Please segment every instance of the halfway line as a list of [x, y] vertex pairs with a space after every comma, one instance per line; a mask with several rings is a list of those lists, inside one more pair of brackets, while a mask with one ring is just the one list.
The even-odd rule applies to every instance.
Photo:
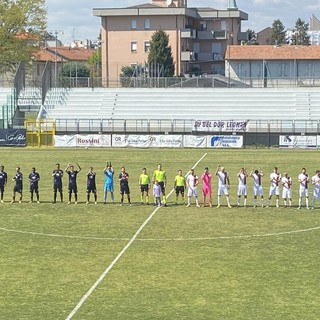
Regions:
[[[97, 280], [87, 292], [83, 296], [75, 307], [67, 317], [66, 320], [70, 320], [76, 313], [81, 307], [83, 304], [103, 280], [105, 277], [118, 261], [131, 245], [133, 243], [144, 228], [153, 217], [156, 213], [161, 207], [156, 207], [150, 215], [139, 228], [133, 236], [112, 262], [111, 263], [100, 276]], [[195, 164], [193, 167], [194, 168], [202, 161], [207, 154], [206, 152]], [[169, 198], [172, 193], [173, 193], [174, 189], [173, 188], [169, 194], [168, 194], [166, 198]]]

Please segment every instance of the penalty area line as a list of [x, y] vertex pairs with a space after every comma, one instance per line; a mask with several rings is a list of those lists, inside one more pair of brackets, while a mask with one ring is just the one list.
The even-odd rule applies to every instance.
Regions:
[[[111, 263], [103, 272], [96, 281], [91, 287], [83, 296], [78, 303], [70, 313], [65, 320], [69, 320], [73, 318], [73, 317], [78, 311], [93, 292], [104, 279], [106, 276], [115, 265], [136, 239], [140, 233], [161, 207], [156, 207], [149, 216], [142, 224], [133, 236], [119, 253]], [[204, 159], [207, 154], [206, 152], [193, 166], [194, 169], [203, 159]], [[172, 189], [170, 193], [165, 198], [169, 198], [172, 193], [173, 193], [174, 189]]]

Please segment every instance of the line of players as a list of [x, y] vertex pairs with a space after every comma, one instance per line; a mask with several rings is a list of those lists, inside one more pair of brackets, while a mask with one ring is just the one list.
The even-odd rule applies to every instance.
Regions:
[[[198, 199], [198, 186], [201, 179], [202, 183], [202, 207], [206, 206], [206, 201], [208, 197], [209, 206], [213, 207], [212, 198], [212, 176], [207, 166], [199, 179], [192, 167], [186, 176], [182, 175], [182, 170], [178, 170], [178, 174], [174, 180], [174, 189], [176, 193], [176, 197], [175, 204], [178, 204], [180, 194], [182, 202], [185, 205], [185, 190], [187, 190], [187, 207], [191, 206], [191, 198], [194, 197], [196, 206], [200, 207]], [[141, 204], [149, 204], [149, 190], [152, 183], [153, 185], [153, 193], [154, 205], [158, 206], [167, 205], [165, 191], [167, 181], [166, 174], [160, 163], [157, 168], [153, 173], [152, 180], [144, 167], [138, 181], [141, 192]], [[68, 175], [68, 204], [71, 204], [71, 197], [73, 192], [75, 204], [77, 204], [78, 200], [77, 175], [81, 170], [79, 163], [76, 170], [74, 165], [70, 164], [62, 171], [58, 162], [52, 173], [53, 181], [53, 203], [57, 202], [57, 194], [59, 193], [61, 202], [63, 202], [63, 196], [62, 179], [65, 171]], [[243, 166], [237, 175], [238, 182], [237, 199], [237, 208], [240, 204], [242, 195], [244, 199], [243, 205], [247, 207], [247, 177], [253, 177], [254, 208], [257, 206], [257, 197], [260, 196], [261, 202], [261, 207], [264, 207], [264, 196], [262, 184], [263, 171], [260, 168], [252, 171], [248, 174]], [[280, 186], [282, 186], [282, 196], [284, 203], [284, 207], [292, 207], [292, 179], [286, 171], [282, 177], [276, 166], [273, 171], [270, 175], [270, 185], [269, 194], [266, 207], [269, 207], [273, 194], [276, 198], [275, 203], [277, 208], [279, 206]], [[315, 206], [315, 201], [320, 199], [320, 170], [316, 171], [315, 175], [311, 177], [311, 182], [305, 168], [302, 168], [301, 172], [298, 177], [299, 187], [299, 199], [298, 208], [301, 209], [302, 203], [302, 198], [305, 197], [305, 204], [307, 209], [309, 209], [309, 183], [313, 184], [312, 210]], [[219, 208], [221, 204], [221, 195], [225, 196], [228, 208], [231, 208], [229, 196], [230, 182], [229, 174], [224, 167], [219, 165], [214, 173], [218, 177], [217, 204]], [[110, 194], [111, 202], [114, 203], [114, 170], [110, 161], [103, 170], [105, 178], [103, 203], [106, 204], [108, 191]], [[129, 175], [123, 166], [118, 177], [121, 197], [120, 205], [123, 205], [125, 194], [127, 197], [128, 204], [131, 205], [129, 182]], [[30, 202], [34, 202], [34, 195], [35, 193], [37, 203], [40, 203], [39, 190], [39, 184], [40, 176], [34, 166], [28, 177], [30, 188]], [[97, 204], [96, 173], [91, 166], [86, 174], [87, 180], [87, 204], [90, 204], [90, 194], [92, 193], [94, 197], [94, 203]], [[23, 185], [23, 174], [18, 166], [15, 175], [12, 179], [15, 183], [13, 190], [12, 203], [16, 202], [16, 193], [20, 194], [19, 202], [22, 203]], [[4, 192], [7, 181], [7, 175], [4, 170], [4, 166], [0, 166], [0, 189], [1, 203], [4, 203]]]
[[[261, 207], [264, 207], [264, 194], [262, 184], [263, 173], [261, 169], [252, 170], [248, 175], [246, 168], [242, 167], [237, 175], [238, 180], [237, 197], [237, 207], [239, 207], [242, 195], [244, 199], [243, 206], [247, 207], [247, 196], [248, 192], [247, 183], [247, 178], [252, 176], [253, 180], [254, 207], [257, 207], [257, 197], [260, 196], [261, 202]], [[279, 172], [278, 168], [274, 167], [273, 171], [270, 175], [270, 187], [266, 207], [269, 207], [271, 202], [272, 196], [275, 196], [275, 206], [279, 208], [280, 186], [282, 186], [282, 191], [283, 207], [292, 207], [292, 179], [286, 171], [282, 177]], [[311, 209], [315, 209], [315, 202], [320, 200], [320, 170], [316, 170], [315, 174], [310, 178], [305, 168], [303, 168], [298, 176], [299, 192], [298, 209], [301, 209], [303, 197], [305, 197], [305, 207], [309, 210], [309, 184], [313, 184], [313, 193]], [[230, 182], [229, 175], [223, 166], [218, 165], [215, 174], [218, 178], [218, 202], [217, 207], [219, 208], [221, 204], [221, 197], [223, 194], [226, 198], [227, 206], [231, 208], [229, 196]], [[206, 200], [206, 196], [209, 196], [209, 204], [212, 208], [211, 187], [211, 183], [212, 175], [208, 172], [208, 168], [205, 168], [205, 170], [201, 177], [202, 183], [203, 206], [205, 206]], [[197, 187], [199, 180], [195, 174], [193, 168], [187, 177], [188, 193], [188, 203], [187, 207], [190, 206], [190, 196], [195, 196], [196, 206], [199, 206], [197, 198]], [[192, 179], [188, 182], [190, 175], [194, 176]], [[196, 180], [196, 184], [192, 182]]]

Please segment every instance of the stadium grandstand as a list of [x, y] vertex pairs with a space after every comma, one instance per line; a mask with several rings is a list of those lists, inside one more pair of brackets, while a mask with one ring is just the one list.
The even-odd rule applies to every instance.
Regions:
[[[0, 87], [0, 103], [1, 107], [0, 124], [2, 128], [24, 127], [24, 120], [32, 114], [39, 120], [55, 121], [56, 134], [93, 133], [130, 133], [199, 134], [195, 122], [218, 121], [245, 121], [250, 124], [246, 133], [249, 143], [270, 143], [270, 138], [266, 141], [262, 136], [285, 134], [319, 134], [320, 122], [320, 93], [316, 87], [284, 87], [252, 88], [245, 86], [199, 88], [170, 86], [159, 88], [143, 88], [117, 87], [113, 88], [95, 87], [52, 87], [48, 77], [44, 76], [41, 86], [24, 86], [21, 81], [15, 81], [12, 87]], [[16, 79], [22, 79], [22, 75], [16, 75]], [[190, 85], [190, 79], [184, 80]], [[201, 135], [206, 130], [201, 129]], [[236, 134], [235, 131], [227, 134]]]

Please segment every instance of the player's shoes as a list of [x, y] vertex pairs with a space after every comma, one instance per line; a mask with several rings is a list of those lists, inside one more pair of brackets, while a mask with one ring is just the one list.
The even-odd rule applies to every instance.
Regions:
[[89, 201], [87, 201], [86, 204], [89, 204]]
[[132, 206], [131, 202], [130, 204], [129, 202], [129, 206]]
[[96, 200], [95, 202], [95, 206], [97, 204]]
[[313, 210], [316, 208], [313, 206], [310, 208]]
[[13, 200], [9, 203], [13, 203], [12, 204], [16, 202]]
[[196, 207], [200, 207], [199, 203], [198, 205], [197, 203]]
[[141, 202], [141, 206], [142, 205], [145, 203]]
[[165, 202], [164, 207], [167, 207], [167, 204]]
[[149, 202], [145, 203], [148, 205], [149, 205]]
[[77, 204], [77, 201], [74, 203]]
[[307, 207], [305, 208], [308, 210], [311, 208]]
[[301, 209], [301, 206], [299, 206], [298, 209]]
[[228, 205], [228, 208], [232, 208], [232, 206], [230, 205]]
[[220, 204], [216, 206], [218, 207], [216, 208], [220, 208]]
[[186, 207], [190, 207], [190, 204], [187, 204]]
[[119, 206], [122, 206], [124, 204], [120, 203]]
[[23, 202], [20, 200], [19, 203], [20, 204]]
[[37, 201], [37, 204], [40, 204], [40, 201]]
[[67, 202], [68, 206], [71, 202], [69, 201]]
[[30, 200], [29, 203], [33, 203], [34, 202]]
[[1, 201], [2, 205], [4, 202], [2, 199]]
[[276, 205], [277, 208], [279, 208], [279, 205]]

